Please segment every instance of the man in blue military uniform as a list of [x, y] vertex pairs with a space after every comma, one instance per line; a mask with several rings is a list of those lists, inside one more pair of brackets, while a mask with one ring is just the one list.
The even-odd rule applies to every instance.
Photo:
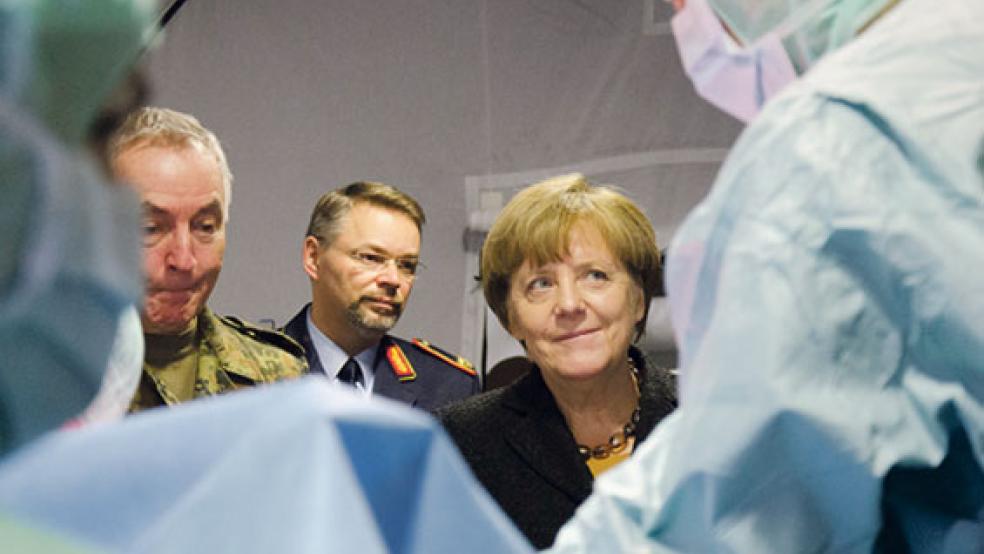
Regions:
[[476, 372], [469, 362], [418, 339], [409, 342], [387, 334], [401, 315], [413, 286], [419, 261], [420, 231], [425, 219], [424, 212], [415, 200], [392, 186], [371, 182], [357, 182], [326, 194], [320, 198], [313, 211], [304, 242], [303, 267], [311, 282], [313, 299], [284, 327], [284, 332], [304, 345], [311, 373], [323, 373], [333, 379], [351, 384], [366, 394], [388, 397], [429, 411], [480, 392]]

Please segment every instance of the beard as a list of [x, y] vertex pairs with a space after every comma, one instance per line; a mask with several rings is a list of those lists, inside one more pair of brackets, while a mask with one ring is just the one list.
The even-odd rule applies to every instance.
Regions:
[[368, 335], [374, 335], [388, 332], [396, 323], [402, 312], [402, 304], [398, 303], [393, 304], [393, 314], [379, 314], [362, 304], [371, 301], [369, 298], [361, 298], [348, 306], [346, 310], [346, 317], [350, 324], [356, 329]]

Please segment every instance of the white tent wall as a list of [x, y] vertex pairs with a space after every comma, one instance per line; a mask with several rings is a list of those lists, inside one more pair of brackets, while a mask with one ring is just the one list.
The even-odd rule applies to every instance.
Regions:
[[646, 209], [664, 245], [689, 208], [706, 192], [717, 165], [741, 127], [700, 100], [682, 72], [667, 21], [672, 11], [662, 0], [280, 0], [276, 1], [190, 0], [170, 24], [163, 44], [151, 54], [150, 72], [155, 104], [194, 113], [223, 140], [235, 179], [224, 271], [210, 303], [219, 313], [232, 313], [254, 321], [271, 318], [280, 326], [310, 299], [310, 286], [300, 267], [302, 237], [314, 202], [324, 191], [358, 180], [381, 180], [416, 196], [427, 213], [422, 257], [428, 267], [417, 280], [409, 307], [395, 332], [400, 336], [422, 336], [449, 349], [476, 355], [476, 344], [467, 314], [469, 259], [465, 238], [471, 214], [496, 209], [496, 196], [481, 193], [500, 190], [504, 202], [522, 180], [570, 169], [586, 171], [593, 179], [620, 185]]

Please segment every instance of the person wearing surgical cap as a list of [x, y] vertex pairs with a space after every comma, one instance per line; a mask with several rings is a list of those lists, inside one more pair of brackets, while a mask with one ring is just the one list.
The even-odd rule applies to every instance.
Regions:
[[978, 553], [984, 551], [984, 283], [974, 269], [984, 266], [984, 194], [978, 165], [984, 124], [984, 3], [950, 0], [706, 0], [716, 17], [746, 46], [778, 40], [800, 77], [770, 99], [739, 138], [709, 194], [684, 221], [668, 251], [667, 286], [681, 361], [680, 405], [630, 460], [596, 481], [593, 494], [559, 533], [552, 551], [749, 552], [855, 552]]
[[[0, 455], [4, 456], [84, 411], [100, 388], [114, 343], [132, 320], [126, 315], [140, 299], [139, 208], [131, 192], [109, 184], [90, 152], [91, 127], [109, 93], [131, 69], [152, 26], [155, 6], [151, 1], [100, 1], [12, 0], [0, 4], [0, 212], [0, 324]], [[77, 551], [72, 544], [36, 531], [0, 514], [0, 548], [4, 551]], [[134, 349], [138, 345], [118, 345], [115, 350]]]
[[743, 44], [727, 26], [715, 14], [707, 0], [671, 0], [677, 14], [671, 19], [671, 26], [683, 67], [699, 95], [716, 107], [745, 123], [754, 118], [768, 100], [796, 78], [796, 71], [778, 36], [769, 34], [749, 44]]
[[4, 2], [0, 10], [0, 166], [4, 202], [0, 204], [0, 332], [0, 452], [7, 452], [82, 411], [99, 388], [123, 314], [140, 300], [139, 206], [131, 192], [110, 185], [89, 152], [89, 132], [103, 102], [136, 59], [154, 15], [154, 2], [90, 1], [67, 3], [48, 0]]

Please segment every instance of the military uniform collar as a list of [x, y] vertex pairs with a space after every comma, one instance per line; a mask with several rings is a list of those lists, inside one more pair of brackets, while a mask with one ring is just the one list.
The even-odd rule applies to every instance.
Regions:
[[219, 360], [223, 371], [245, 377], [257, 383], [263, 381], [263, 377], [252, 364], [236, 364], [227, 362], [242, 354], [240, 346], [240, 337], [231, 329], [221, 321], [220, 317], [213, 313], [207, 306], [199, 317], [199, 323], [200, 335], [203, 341], [199, 348], [211, 348]]
[[[310, 304], [305, 315], [305, 322], [311, 341], [323, 370], [332, 381], [349, 357], [337, 344], [323, 333], [314, 323], [311, 317]], [[378, 349], [378, 342], [355, 356], [363, 372], [367, 392], [371, 391], [374, 381]]]

